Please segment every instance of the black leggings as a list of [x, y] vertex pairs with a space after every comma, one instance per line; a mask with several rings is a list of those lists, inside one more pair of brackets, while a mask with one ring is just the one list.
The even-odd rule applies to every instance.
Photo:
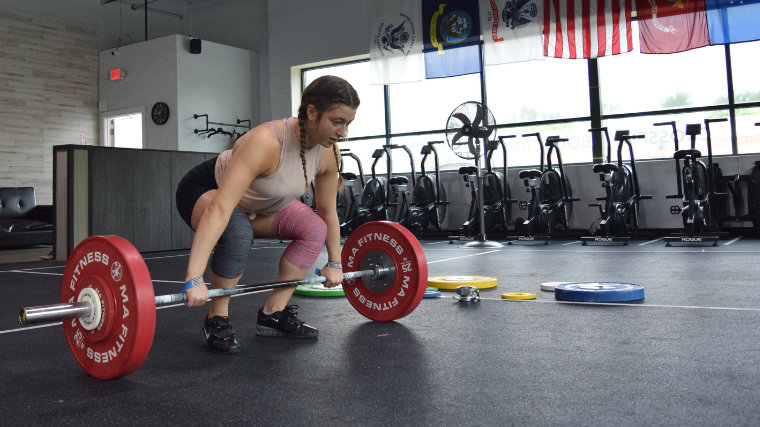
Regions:
[[199, 198], [208, 191], [218, 189], [218, 186], [215, 179], [215, 168], [217, 157], [214, 158], [197, 165], [184, 176], [178, 185], [175, 196], [177, 211], [185, 222], [192, 228], [191, 220], [193, 209]]

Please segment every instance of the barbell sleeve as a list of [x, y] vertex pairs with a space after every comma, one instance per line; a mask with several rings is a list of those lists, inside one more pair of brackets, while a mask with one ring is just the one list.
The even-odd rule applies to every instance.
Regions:
[[[22, 308], [19, 317], [21, 323], [28, 324], [42, 323], [52, 321], [60, 321], [70, 318], [79, 318], [89, 316], [92, 309], [92, 304], [86, 300], [72, 303], [63, 303], [50, 305]], [[328, 280], [323, 276], [315, 276], [297, 280], [237, 286], [232, 288], [222, 289], [213, 289], [209, 291], [209, 297], [225, 296], [278, 288], [296, 286], [303, 284], [322, 283]], [[343, 280], [369, 276], [375, 279], [382, 278], [386, 275], [395, 271], [394, 267], [383, 267], [373, 266], [371, 270], [366, 270], [343, 273]], [[187, 301], [186, 293], [155, 296], [155, 305]]]
[[22, 323], [29, 324], [41, 323], [50, 321], [63, 320], [69, 318], [76, 318], [89, 316], [92, 309], [91, 303], [87, 301], [79, 301], [79, 302], [50, 305], [34, 307], [30, 307], [22, 309], [19, 316]]

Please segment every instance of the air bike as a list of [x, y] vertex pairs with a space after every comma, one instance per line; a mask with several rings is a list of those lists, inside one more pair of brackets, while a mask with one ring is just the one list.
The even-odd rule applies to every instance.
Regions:
[[[515, 229], [517, 237], [508, 238], [510, 245], [514, 241], [527, 241], [544, 240], [544, 244], [548, 244], [550, 239], [560, 232], [567, 232], [569, 228], [569, 222], [572, 212], [573, 202], [581, 199], [572, 197], [572, 188], [565, 172], [558, 144], [569, 140], [558, 136], [549, 136], [544, 144], [539, 133], [523, 134], [523, 137], [536, 137], [541, 148], [541, 158], [540, 169], [522, 170], [518, 176], [525, 181], [526, 191], [531, 192], [531, 198], [526, 207], [528, 212], [528, 219], [523, 221], [518, 218], [515, 222]], [[551, 164], [552, 152], [556, 153], [557, 163], [556, 168]], [[546, 169], [544, 169], [544, 145], [549, 148], [546, 154]]]
[[[373, 221], [389, 221], [389, 217], [386, 204], [389, 198], [389, 193], [388, 180], [390, 176], [390, 157], [385, 148], [374, 150], [372, 157], [374, 160], [371, 169], [371, 174], [372, 178], [367, 182], [362, 191], [361, 203], [357, 210], [355, 228], [362, 224]], [[386, 156], [387, 162], [387, 177], [378, 176], [376, 173], [376, 166], [378, 162], [383, 156]]]
[[[412, 178], [414, 185], [412, 192], [408, 191], [409, 179], [404, 176], [394, 176], [388, 181], [393, 195], [393, 200], [391, 204], [395, 211], [392, 220], [417, 234], [425, 234], [431, 231], [440, 231], [448, 203], [444, 187], [440, 181], [440, 173], [438, 156], [434, 146], [444, 141], [430, 141], [422, 149], [421, 171], [420, 176], [416, 177], [412, 154], [407, 146], [397, 145], [383, 145], [390, 154], [395, 149], [403, 149], [408, 155], [410, 162]], [[429, 154], [433, 154], [435, 167], [434, 174], [428, 174], [425, 168], [425, 162]]]
[[361, 224], [359, 214], [360, 207], [359, 200], [359, 196], [356, 190], [356, 178], [360, 179], [362, 190], [365, 186], [362, 164], [359, 157], [349, 151], [349, 149], [340, 149], [341, 158], [349, 157], [356, 161], [358, 167], [359, 175], [349, 172], [343, 172], [343, 160], [340, 166], [342, 176], [344, 180], [344, 190], [338, 193], [337, 207], [338, 215], [341, 224], [340, 229], [341, 236], [346, 237], [357, 228]]
[[[626, 246], [631, 236], [639, 231], [638, 225], [639, 205], [640, 200], [651, 199], [653, 196], [641, 196], [631, 139], [643, 139], [645, 135], [629, 135], [629, 131], [625, 130], [617, 131], [614, 138], [618, 143], [616, 164], [611, 162], [611, 144], [607, 127], [589, 129], [590, 132], [603, 132], [607, 143], [607, 162], [594, 165], [592, 170], [599, 175], [606, 192], [606, 196], [597, 200], [604, 200], [604, 207], [601, 203], [589, 204], [589, 207], [598, 207], [601, 215], [601, 219], [599, 231], [595, 236], [581, 236], [582, 245], [587, 245], [588, 242], [621, 242]], [[625, 143], [628, 147], [631, 164], [624, 164], [622, 158], [622, 150]]]
[[[718, 165], [713, 163], [711, 139], [709, 123], [728, 121], [724, 118], [719, 119], [704, 119], [707, 137], [708, 161], [706, 165], [702, 160], [702, 153], [695, 148], [697, 134], [701, 135], [701, 124], [690, 124], [686, 126], [686, 133], [691, 139], [691, 149], [679, 150], [675, 137], [676, 149], [674, 155], [677, 171], [678, 194], [665, 197], [669, 199], [682, 198], [682, 207], [672, 206], [670, 210], [672, 214], [681, 214], [685, 230], [683, 234], [665, 237], [666, 246], [671, 246], [671, 242], [713, 242], [713, 246], [717, 246], [721, 237], [726, 237], [727, 233], [720, 233], [721, 223], [719, 216], [720, 198], [725, 197], [727, 193], [719, 193], [715, 192], [716, 182], [716, 173], [721, 174]], [[675, 122], [655, 123], [655, 125], [671, 125], [675, 136]]]

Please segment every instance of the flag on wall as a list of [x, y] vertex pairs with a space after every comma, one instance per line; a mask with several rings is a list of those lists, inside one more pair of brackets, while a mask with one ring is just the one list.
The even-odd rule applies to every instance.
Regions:
[[630, 52], [633, 44], [632, 39], [631, 20], [632, 0], [544, 0], [544, 56], [563, 58], [593, 58]]
[[543, 0], [480, 0], [480, 13], [482, 32], [484, 43], [485, 65], [491, 65], [540, 59], [544, 59], [543, 48]]
[[383, 0], [383, 1], [369, 1], [370, 31], [370, 84], [388, 84], [418, 81], [424, 78], [422, 27], [422, 12], [420, 0]]
[[710, 44], [715, 45], [760, 40], [760, 0], [705, 0], [706, 8], [707, 23], [709, 30]]
[[640, 53], [675, 53], [710, 45], [704, 0], [679, 1], [675, 2], [668, 0], [636, 0], [636, 7], [640, 33]]
[[455, 76], [481, 72], [480, 32], [478, 3], [470, 0], [448, 0], [444, 2], [436, 0], [422, 0], [422, 6], [425, 72], [426, 78], [435, 78]]

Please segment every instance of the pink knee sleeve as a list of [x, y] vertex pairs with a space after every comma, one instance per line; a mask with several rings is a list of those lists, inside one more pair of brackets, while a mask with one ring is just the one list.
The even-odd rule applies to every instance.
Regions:
[[273, 220], [272, 231], [274, 235], [282, 239], [292, 240], [282, 256], [295, 267], [302, 269], [310, 269], [316, 260], [325, 242], [327, 234], [327, 227], [325, 223], [311, 208], [297, 200], [292, 202], [283, 209], [275, 214]]

